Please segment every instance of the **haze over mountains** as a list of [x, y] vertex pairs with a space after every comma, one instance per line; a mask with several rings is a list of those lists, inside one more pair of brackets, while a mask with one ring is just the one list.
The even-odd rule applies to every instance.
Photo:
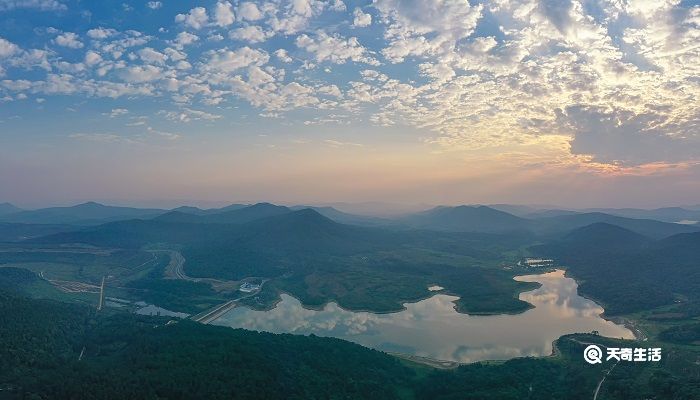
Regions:
[[[447, 252], [469, 257], [476, 262], [492, 262], [500, 250], [538, 242], [546, 244], [533, 250], [545, 257], [554, 257], [590, 282], [596, 282], [594, 289], [583, 288], [602, 298], [616, 298], [600, 279], [614, 279], [641, 271], [634, 287], [646, 294], [660, 277], [657, 265], [666, 265], [665, 257], [676, 258], [679, 264], [666, 266], [674, 282], [656, 296], [653, 305], [665, 304], [673, 299], [672, 292], [691, 296], [693, 287], [676, 282], [683, 279], [676, 273], [691, 274], [700, 238], [700, 226], [613, 215], [601, 212], [564, 212], [560, 210], [529, 213], [526, 207], [509, 206], [521, 216], [486, 206], [436, 207], [425, 211], [389, 218], [368, 217], [343, 212], [331, 207], [289, 207], [265, 203], [249, 205], [236, 204], [216, 209], [181, 207], [171, 210], [116, 207], [92, 203], [86, 203], [71, 207], [59, 207], [10, 213], [0, 217], [0, 240], [48, 245], [86, 244], [100, 247], [138, 249], [150, 244], [167, 243], [180, 247], [187, 260], [187, 272], [193, 276], [226, 279], [240, 279], [247, 276], [296, 277], [279, 284], [303, 297], [310, 289], [298, 282], [321, 273], [327, 282], [342, 274], [353, 276], [394, 271], [396, 261], [408, 280], [438, 274], [430, 278], [444, 286], [451, 284], [451, 268], [431, 261], [393, 260], [374, 260], [375, 266], [363, 265], [361, 260], [372, 254], [418, 249], [430, 252]], [[645, 300], [633, 293], [624, 293], [635, 304], [644, 304]], [[308, 301], [315, 302], [330, 298], [322, 296]], [[396, 302], [388, 302], [386, 308], [395, 307]], [[464, 289], [455, 285], [453, 292]]]
[[[263, 218], [278, 216], [305, 209], [312, 209], [329, 219], [342, 224], [381, 227], [395, 229], [419, 229], [450, 232], [506, 233], [526, 232], [547, 237], [561, 235], [574, 229], [597, 223], [612, 224], [654, 239], [659, 239], [677, 234], [700, 231], [700, 226], [690, 218], [700, 218], [700, 212], [678, 207], [652, 210], [626, 209], [608, 209], [588, 212], [556, 209], [537, 210], [527, 206], [497, 205], [493, 207], [483, 206], [440, 206], [424, 211], [387, 218], [383, 218], [347, 213], [331, 207], [299, 206], [288, 207], [269, 203], [260, 203], [251, 205], [237, 204], [211, 209], [183, 206], [171, 210], [112, 206], [89, 202], [67, 207], [52, 207], [34, 210], [22, 210], [8, 203], [0, 204], [0, 219], [5, 231], [21, 232], [16, 238], [36, 236], [44, 232], [40, 227], [28, 228], [19, 225], [52, 225], [42, 228], [52, 233], [84, 226], [94, 226], [111, 222], [135, 219], [174, 223], [225, 224], [243, 224]], [[667, 222], [678, 219], [684, 223]], [[648, 216], [661, 216], [654, 219]]]

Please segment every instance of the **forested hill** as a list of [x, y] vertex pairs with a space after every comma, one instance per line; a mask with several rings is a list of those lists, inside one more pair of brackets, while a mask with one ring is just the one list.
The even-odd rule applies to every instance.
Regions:
[[[612, 340], [593, 336], [559, 338], [558, 357], [541, 359], [525, 358], [494, 364], [473, 364], [454, 370], [441, 371], [401, 361], [387, 354], [337, 339], [263, 333], [204, 325], [186, 321], [170, 323], [168, 319], [133, 315], [106, 310], [98, 314], [90, 307], [44, 300], [33, 300], [0, 288], [0, 398], [5, 399], [208, 399], [382, 399], [444, 399], [494, 399], [589, 400], [605, 371], [603, 366], [591, 366], [581, 361], [582, 342], [593, 341], [611, 344]], [[630, 363], [620, 366], [602, 393], [606, 399], [622, 400], [632, 398], [679, 399], [696, 398], [700, 392], [691, 379], [645, 363]]]
[[580, 280], [579, 290], [584, 294], [601, 301], [609, 315], [639, 311], [673, 303], [677, 301], [692, 303], [700, 302], [700, 233], [680, 234], [656, 241], [617, 226], [608, 224], [595, 224], [572, 231], [561, 240], [553, 241], [545, 245], [534, 246], [531, 250], [544, 257], [552, 257], [565, 266], [574, 277]]

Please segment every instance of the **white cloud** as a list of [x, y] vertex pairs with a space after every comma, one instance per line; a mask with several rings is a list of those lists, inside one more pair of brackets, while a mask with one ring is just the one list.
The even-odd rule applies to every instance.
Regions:
[[233, 12], [231, 3], [227, 1], [219, 1], [215, 6], [214, 13], [214, 17], [213, 17], [215, 25], [222, 27], [228, 26], [234, 23], [235, 17]]
[[120, 143], [131, 144], [138, 143], [138, 141], [131, 138], [129, 138], [115, 134], [109, 133], [77, 133], [69, 135], [70, 138], [75, 139], [88, 141], [102, 143]]
[[51, 70], [51, 65], [48, 58], [51, 53], [49, 51], [36, 49], [29, 50], [23, 51], [8, 60], [9, 64], [16, 67], [20, 67], [26, 69], [32, 69], [37, 68], [49, 71]]
[[147, 7], [154, 10], [159, 9], [161, 8], [163, 4], [162, 3], [161, 1], [148, 1], [147, 3]]
[[83, 43], [79, 40], [79, 36], [76, 34], [71, 32], [67, 32], [59, 35], [55, 38], [55, 43], [60, 46], [76, 49], [84, 47]]
[[371, 25], [372, 21], [372, 19], [371, 15], [363, 12], [360, 8], [356, 8], [353, 13], [354, 17], [353, 24], [353, 26], [358, 27], [365, 27]]
[[297, 37], [295, 43], [298, 47], [307, 51], [315, 56], [315, 60], [320, 63], [327, 61], [338, 64], [342, 64], [348, 61], [353, 61], [376, 65], [378, 62], [368, 55], [367, 51], [359, 42], [355, 37], [344, 39], [337, 35], [331, 36], [322, 31], [317, 31], [314, 38], [304, 34]]
[[57, 63], [56, 62], [55, 67], [62, 72], [75, 73], [79, 73], [85, 71], [85, 65], [82, 63], [71, 63], [63, 61], [61, 61]]
[[[299, 106], [345, 113], [379, 125], [404, 124], [422, 130], [426, 142], [454, 149], [507, 148], [536, 144], [557, 147], [563, 160], [578, 157], [605, 163], [634, 163], [673, 159], [669, 153], [650, 151], [655, 147], [679, 148], [680, 158], [692, 158], [697, 146], [700, 88], [700, 8], [678, 0], [633, 2], [613, 0], [560, 1], [548, 0], [375, 0], [371, 6], [351, 7], [351, 12], [333, 14], [346, 5], [339, 1], [299, 0], [234, 1], [215, 0], [177, 16], [181, 31], [163, 30], [150, 36], [137, 32], [94, 27], [84, 36], [44, 28], [29, 42], [48, 41], [28, 50], [0, 38], [0, 98], [20, 99], [31, 95], [76, 94], [86, 97], [167, 96], [180, 107], [189, 104], [217, 105], [237, 97], [268, 115], [280, 115]], [[367, 64], [379, 65], [377, 58], [393, 63], [411, 62], [399, 68], [366, 70]], [[271, 55], [251, 44], [268, 40], [275, 35], [286, 36], [268, 46], [277, 50]], [[359, 39], [340, 35], [350, 26], [368, 26]], [[188, 47], [199, 40], [194, 28], [210, 39], [198, 48]], [[229, 38], [249, 42], [247, 48], [223, 38], [227, 30]], [[86, 51], [82, 60], [71, 49], [83, 45]], [[331, 118], [310, 118], [311, 124], [331, 122]], [[333, 31], [316, 31], [316, 26], [332, 26]], [[607, 150], [595, 143], [610, 143]], [[346, 64], [342, 69], [329, 64]]]
[[272, 30], [286, 35], [290, 35], [298, 33], [308, 28], [311, 19], [322, 14], [325, 9], [329, 6], [334, 6], [327, 1], [315, 0], [294, 0], [286, 2], [284, 6], [271, 7], [271, 15], [267, 22]]
[[62, 3], [55, 0], [2, 0], [0, 3], [0, 11], [7, 11], [24, 8], [29, 9], [36, 9], [42, 11], [64, 11], [68, 8]]
[[148, 133], [154, 134], [169, 140], [175, 140], [179, 139], [181, 135], [179, 133], [175, 133], [158, 130], [155, 129], [150, 126], [146, 128]]
[[347, 9], [346, 5], [345, 4], [342, 0], [334, 0], [331, 6], [330, 5], [331, 10], [336, 11], [346, 11]]
[[252, 43], [256, 43], [263, 42], [270, 37], [270, 33], [263, 31], [262, 27], [256, 26], [245, 26], [247, 27], [238, 28], [230, 32], [229, 37], [233, 39], [245, 41]]
[[274, 52], [274, 53], [277, 58], [281, 61], [285, 63], [291, 63], [293, 60], [288, 54], [286, 50], [284, 49], [279, 49]]
[[469, 2], [462, 0], [436, 0], [432, 1], [412, 0], [376, 0], [374, 5], [379, 11], [384, 20], [389, 23], [385, 36], [389, 43], [382, 53], [393, 62], [402, 62], [407, 56], [420, 56], [440, 54], [453, 50], [457, 41], [466, 38], [472, 34], [482, 14], [483, 5], [471, 6]]
[[145, 63], [150, 64], [163, 65], [168, 60], [168, 56], [149, 47], [138, 50], [138, 54], [141, 60]]
[[182, 23], [196, 30], [203, 28], [207, 24], [208, 20], [208, 16], [205, 7], [196, 7], [191, 9], [188, 14], [177, 14], [174, 21]]
[[209, 52], [209, 59], [204, 68], [209, 71], [232, 72], [245, 67], [252, 65], [260, 66], [266, 64], [269, 60], [269, 56], [265, 51], [249, 48], [248, 46], [235, 50], [223, 49]]
[[98, 64], [102, 61], [102, 58], [100, 54], [92, 50], [90, 50], [86, 53], [85, 58], [85, 64], [89, 66], [92, 66]]
[[197, 110], [185, 107], [178, 111], [169, 111], [161, 110], [158, 114], [162, 115], [166, 118], [172, 121], [179, 122], [189, 122], [199, 120], [204, 120], [211, 121], [216, 120], [222, 118], [222, 116], [217, 114], [209, 113], [201, 110]]
[[[329, 146], [334, 148], [347, 147], [365, 147], [361, 144], [350, 142], [346, 142], [335, 140], [329, 139], [322, 141]], [[337, 121], [332, 121], [335, 122]]]
[[238, 15], [242, 20], [255, 21], [259, 20], [259, 19], [263, 18], [263, 15], [255, 3], [251, 2], [242, 2], [238, 7], [237, 11]]
[[199, 36], [192, 34], [188, 32], [180, 32], [176, 37], [174, 43], [177, 48], [182, 49], [186, 46], [187, 46], [199, 40]]
[[147, 82], [156, 80], [160, 78], [162, 72], [161, 68], [150, 65], [146, 65], [142, 66], [132, 66], [120, 71], [120, 75], [125, 81], [135, 83]]
[[109, 114], [110, 117], [113, 118], [124, 115], [128, 114], [130, 112], [126, 109], [122, 108], [115, 108], [114, 110], [113, 108]]
[[87, 31], [87, 36], [93, 39], [95, 39], [99, 40], [108, 38], [115, 35], [117, 31], [113, 29], [104, 28], [101, 27], [97, 28], [91, 29]]
[[21, 50], [18, 46], [11, 42], [5, 39], [0, 37], [0, 58], [8, 57], [13, 55], [19, 52]]

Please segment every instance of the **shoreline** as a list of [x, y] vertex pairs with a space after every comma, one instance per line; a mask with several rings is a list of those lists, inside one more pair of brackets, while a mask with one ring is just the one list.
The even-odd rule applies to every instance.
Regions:
[[569, 274], [569, 270], [565, 268], [562, 268], [565, 277], [572, 279], [576, 282], [577, 287], [576, 291], [579, 296], [600, 305], [603, 310], [604, 311], [598, 315], [603, 319], [618, 325], [622, 325], [631, 332], [634, 337], [633, 339], [626, 339], [628, 340], [645, 341], [648, 339], [647, 335], [643, 332], [635, 325], [634, 321], [626, 317], [620, 316], [609, 316], [605, 314], [605, 303], [591, 296], [582, 294], [579, 290], [580, 284], [579, 280]]
[[[527, 311], [512, 313], [482, 314], [478, 313], [462, 313], [458, 311], [456, 301], [461, 297], [443, 290], [437, 291], [415, 301], [409, 301], [402, 303], [402, 309], [398, 311], [388, 311], [378, 312], [367, 310], [346, 309], [333, 300], [328, 301], [318, 306], [307, 306], [299, 299], [289, 292], [280, 290], [278, 297], [273, 304], [263, 309], [256, 309], [246, 305], [239, 305], [255, 311], [265, 312], [275, 308], [283, 301], [282, 293], [297, 301], [303, 309], [314, 311], [324, 311], [332, 302], [342, 311], [355, 313], [390, 314], [405, 311], [407, 304], [413, 304], [440, 295], [444, 295], [457, 298], [453, 301], [455, 311], [466, 315], [475, 316], [514, 315], [521, 314]], [[579, 281], [568, 274], [568, 270], [563, 267], [538, 273], [513, 276], [514, 280], [521, 282], [536, 283], [537, 287], [527, 291], [519, 292], [518, 295], [536, 290], [542, 286], [542, 282], [530, 281], [518, 281], [516, 277], [538, 276], [558, 271], [562, 271], [565, 278], [571, 279], [576, 283], [578, 295], [600, 306], [604, 311], [597, 316], [616, 325], [622, 325], [631, 332], [634, 338], [629, 340], [644, 340], [645, 336], [635, 326], [633, 322], [627, 318], [621, 317], [609, 317], [605, 315], [604, 308], [597, 300], [582, 295], [578, 290]], [[527, 357], [515, 357], [505, 360], [481, 360], [467, 363], [449, 360], [444, 360], [393, 351], [385, 351], [383, 352], [397, 358], [438, 369], [453, 369], [463, 365], [468, 365], [478, 363], [486, 363], [503, 362], [514, 359]], [[560, 353], [557, 344], [562, 337], [567, 335], [586, 332], [572, 332], [560, 336], [552, 341], [550, 354], [536, 356], [532, 358], [540, 358], [557, 357]], [[531, 307], [527, 310], [537, 307], [529, 303]]]

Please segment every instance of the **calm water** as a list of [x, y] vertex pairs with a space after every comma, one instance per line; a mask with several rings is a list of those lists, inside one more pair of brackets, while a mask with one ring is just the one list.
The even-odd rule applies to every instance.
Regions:
[[543, 285], [536, 290], [520, 294], [520, 299], [532, 304], [536, 307], [518, 315], [472, 316], [455, 312], [453, 302], [457, 297], [440, 294], [419, 302], [405, 304], [407, 310], [389, 314], [378, 314], [343, 310], [333, 302], [320, 311], [305, 309], [297, 299], [282, 294], [282, 301], [271, 311], [255, 311], [245, 307], [235, 308], [216, 320], [214, 324], [259, 331], [325, 336], [331, 336], [355, 342], [371, 348], [445, 360], [463, 362], [503, 359], [525, 356], [541, 356], [551, 354], [551, 342], [564, 334], [597, 330], [602, 336], [633, 338], [633, 334], [627, 329], [601, 318], [602, 307], [576, 294], [577, 284], [573, 279], [566, 278], [562, 270], [549, 273], [516, 277], [518, 281], [539, 282]]

